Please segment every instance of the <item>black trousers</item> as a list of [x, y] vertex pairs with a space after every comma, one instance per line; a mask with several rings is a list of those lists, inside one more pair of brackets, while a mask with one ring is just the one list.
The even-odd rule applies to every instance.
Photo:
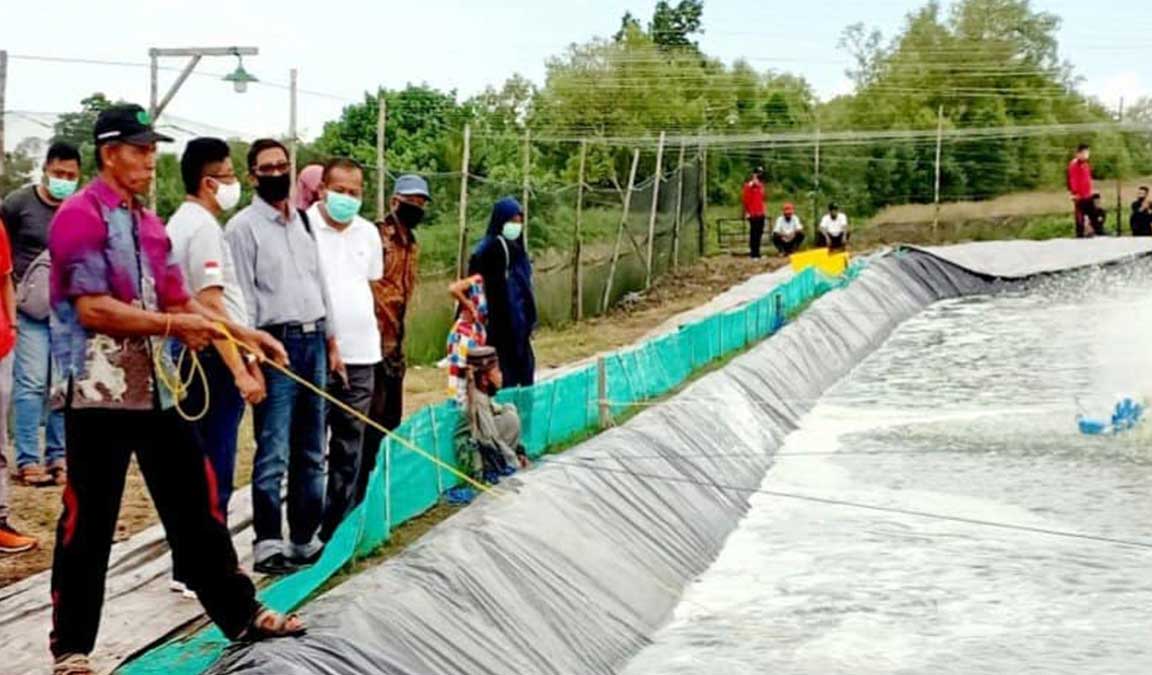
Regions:
[[176, 563], [184, 572], [184, 581], [197, 595], [209, 616], [229, 638], [238, 636], [250, 623], [258, 609], [253, 582], [241, 571], [229, 532], [217, 505], [215, 475], [200, 445], [198, 431], [172, 411], [128, 411], [97, 409], [68, 409], [66, 415], [68, 481], [63, 494], [64, 508], [58, 524], [51, 583], [54, 606], [51, 648], [54, 655], [92, 652], [97, 636], [105, 590], [108, 561], [130, 458], [135, 453], [142, 473], [163, 524]]
[[750, 258], [757, 259], [761, 257], [761, 252], [763, 236], [765, 230], [766, 216], [755, 216], [748, 218], [749, 225], [750, 249]]
[[[326, 500], [325, 511], [319, 535], [321, 540], [328, 542], [336, 528], [355, 504], [360, 474], [363, 468], [365, 423], [342, 408], [328, 403], [327, 420], [329, 431]], [[368, 414], [374, 392], [375, 365], [347, 365], [348, 382], [347, 386], [336, 373], [330, 376], [328, 390], [333, 397], [364, 414]]]
[[[1075, 224], [1075, 236], [1078, 238], [1083, 238], [1087, 236], [1085, 223], [1091, 219], [1092, 215], [1095, 211], [1095, 205], [1092, 199], [1080, 199], [1075, 202], [1074, 210]], [[1095, 232], [1096, 235], [1102, 235], [1102, 232]]]
[[790, 240], [786, 240], [781, 236], [777, 234], [772, 234], [772, 242], [781, 255], [789, 255], [799, 249], [805, 238], [805, 234], [801, 231], [796, 233], [794, 237]]
[[[386, 368], [382, 365], [376, 365], [374, 369], [373, 392], [369, 409], [369, 417], [390, 431], [395, 429], [400, 425], [403, 409], [403, 374], [396, 375], [394, 370]], [[357, 486], [355, 503], [359, 503], [365, 495], [369, 476], [375, 467], [378, 450], [384, 435], [372, 427], [366, 427], [363, 436], [363, 462], [357, 478]]]

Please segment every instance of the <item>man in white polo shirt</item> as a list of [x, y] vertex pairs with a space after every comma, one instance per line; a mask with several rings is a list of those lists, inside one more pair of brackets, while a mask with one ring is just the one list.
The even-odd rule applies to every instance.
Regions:
[[[314, 231], [318, 246], [321, 266], [331, 300], [336, 343], [343, 358], [343, 370], [329, 377], [329, 393], [357, 411], [367, 414], [374, 389], [374, 371], [382, 356], [370, 282], [379, 280], [383, 274], [383, 253], [377, 228], [359, 215], [364, 189], [363, 167], [351, 159], [336, 158], [325, 165], [317, 202], [306, 213], [306, 219]], [[359, 472], [364, 464], [362, 456], [364, 423], [343, 410], [330, 404], [327, 417], [330, 432], [326, 505], [319, 536], [326, 543], [354, 503]]]
[[[241, 194], [241, 187], [232, 165], [228, 143], [218, 138], [195, 138], [187, 144], [181, 160], [181, 172], [186, 194], [185, 200], [171, 217], [166, 227], [175, 260], [180, 267], [190, 291], [201, 303], [228, 317], [237, 324], [249, 325], [244, 297], [237, 283], [229, 248], [224, 243], [220, 215], [237, 207]], [[247, 363], [231, 342], [198, 352], [211, 398], [205, 401], [204, 386], [194, 381], [181, 407], [192, 414], [205, 410], [204, 416], [196, 422], [208, 458], [214, 470], [217, 506], [225, 520], [233, 488], [238, 432], [247, 402], [255, 404], [265, 398], [264, 382], [258, 363]], [[172, 590], [194, 597], [184, 586], [185, 570], [173, 569]], [[182, 379], [190, 379], [191, 360], [185, 360]]]
[[848, 218], [839, 208], [837, 204], [833, 202], [828, 205], [828, 213], [823, 216], [819, 225], [817, 245], [835, 251], [842, 250], [846, 247], [848, 239]]
[[783, 207], [783, 215], [776, 220], [772, 235], [772, 241], [780, 255], [790, 255], [799, 249], [805, 238], [804, 227], [800, 219], [795, 213], [795, 209], [792, 203], [785, 203]]

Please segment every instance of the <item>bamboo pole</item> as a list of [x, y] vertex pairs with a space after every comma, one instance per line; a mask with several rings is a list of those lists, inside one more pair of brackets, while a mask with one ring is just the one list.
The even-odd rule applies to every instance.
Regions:
[[387, 102], [384, 93], [382, 89], [378, 93], [378, 110], [376, 156], [377, 183], [376, 204], [377, 219], [382, 219], [387, 211], [387, 158], [386, 154]]
[[298, 71], [293, 67], [290, 71], [290, 106], [289, 129], [289, 153], [290, 175], [290, 196], [294, 202], [298, 170], [297, 166], [298, 144], [297, 118], [298, 102]]
[[524, 142], [522, 193], [523, 223], [523, 239], [526, 252], [529, 248], [529, 213], [530, 191], [531, 147], [531, 130], [526, 128]]
[[701, 141], [700, 150], [699, 187], [698, 236], [698, 254], [701, 258], [705, 256], [706, 252], [708, 191], [707, 172], [708, 167], [707, 146]]
[[582, 223], [587, 152], [587, 141], [582, 139], [580, 147], [577, 198], [573, 245], [572, 274], [572, 317], [577, 323], [583, 319], [583, 297], [581, 265], [582, 261]]
[[601, 305], [601, 312], [607, 312], [609, 304], [624, 234], [627, 229], [631, 199], [635, 183], [640, 154], [639, 149], [635, 149], [633, 155], [628, 183], [624, 198], [622, 215], [615, 242], [608, 275]]
[[459, 220], [459, 236], [457, 266], [457, 278], [463, 278], [465, 274], [467, 239], [468, 230], [467, 221], [468, 185], [470, 159], [470, 149], [471, 135], [470, 124], [466, 124], [464, 130], [461, 172]]
[[660, 135], [655, 168], [651, 206], [648, 231], [646, 271], [645, 289], [651, 288], [653, 275], [654, 259], [655, 233], [656, 220], [659, 202], [659, 194], [662, 175], [662, 163], [666, 134], [663, 130]]
[[939, 242], [939, 237], [938, 232], [941, 206], [940, 201], [941, 171], [942, 145], [944, 116], [943, 111], [943, 104], [938, 107], [938, 123], [935, 153], [935, 171], [934, 194], [934, 215], [932, 232], [933, 242]]
[[678, 161], [678, 183], [672, 245], [672, 257], [671, 266], [673, 270], [678, 269], [679, 265], [680, 239], [680, 233], [682, 221], [682, 214], [684, 183], [684, 164], [686, 153], [686, 143], [682, 141]]

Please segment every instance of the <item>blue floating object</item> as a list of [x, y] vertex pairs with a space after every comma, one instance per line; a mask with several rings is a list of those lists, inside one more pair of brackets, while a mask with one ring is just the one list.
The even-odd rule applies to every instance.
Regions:
[[1085, 435], [1101, 435], [1109, 433], [1116, 434], [1131, 430], [1143, 421], [1145, 405], [1129, 397], [1123, 397], [1115, 405], [1110, 420], [1106, 421], [1078, 415], [1077, 421], [1080, 432]]
[[1080, 432], [1086, 435], [1100, 435], [1106, 432], [1109, 426], [1108, 423], [1099, 420], [1078, 416], [1077, 420]]

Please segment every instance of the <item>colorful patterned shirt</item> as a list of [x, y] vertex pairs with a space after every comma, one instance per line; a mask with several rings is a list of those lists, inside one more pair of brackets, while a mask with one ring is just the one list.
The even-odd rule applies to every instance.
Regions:
[[477, 310], [475, 316], [470, 310], [462, 309], [449, 334], [447, 342], [447, 356], [440, 364], [449, 370], [448, 386], [450, 395], [454, 396], [462, 408], [467, 404], [467, 358], [469, 353], [477, 347], [487, 345], [487, 326], [488, 306], [483, 284], [483, 277], [477, 274], [467, 280], [471, 282], [465, 294]]
[[168, 389], [156, 386], [153, 356], [158, 351], [161, 364], [170, 377], [175, 377], [175, 370], [161, 337], [116, 337], [89, 331], [80, 324], [74, 301], [86, 295], [105, 295], [148, 311], [161, 311], [188, 303], [189, 297], [182, 274], [173, 257], [171, 244], [160, 219], [137, 202], [129, 204], [101, 178], [97, 178], [59, 207], [50, 227], [49, 244], [51, 259], [51, 349], [62, 373], [53, 389], [53, 406], [139, 410], [166, 409], [175, 403]]
[[380, 335], [384, 370], [397, 377], [403, 374], [404, 366], [403, 344], [404, 340], [406, 311], [416, 285], [419, 247], [411, 231], [399, 223], [389, 214], [378, 226], [384, 253], [384, 271], [381, 280], [371, 282], [374, 304]]

